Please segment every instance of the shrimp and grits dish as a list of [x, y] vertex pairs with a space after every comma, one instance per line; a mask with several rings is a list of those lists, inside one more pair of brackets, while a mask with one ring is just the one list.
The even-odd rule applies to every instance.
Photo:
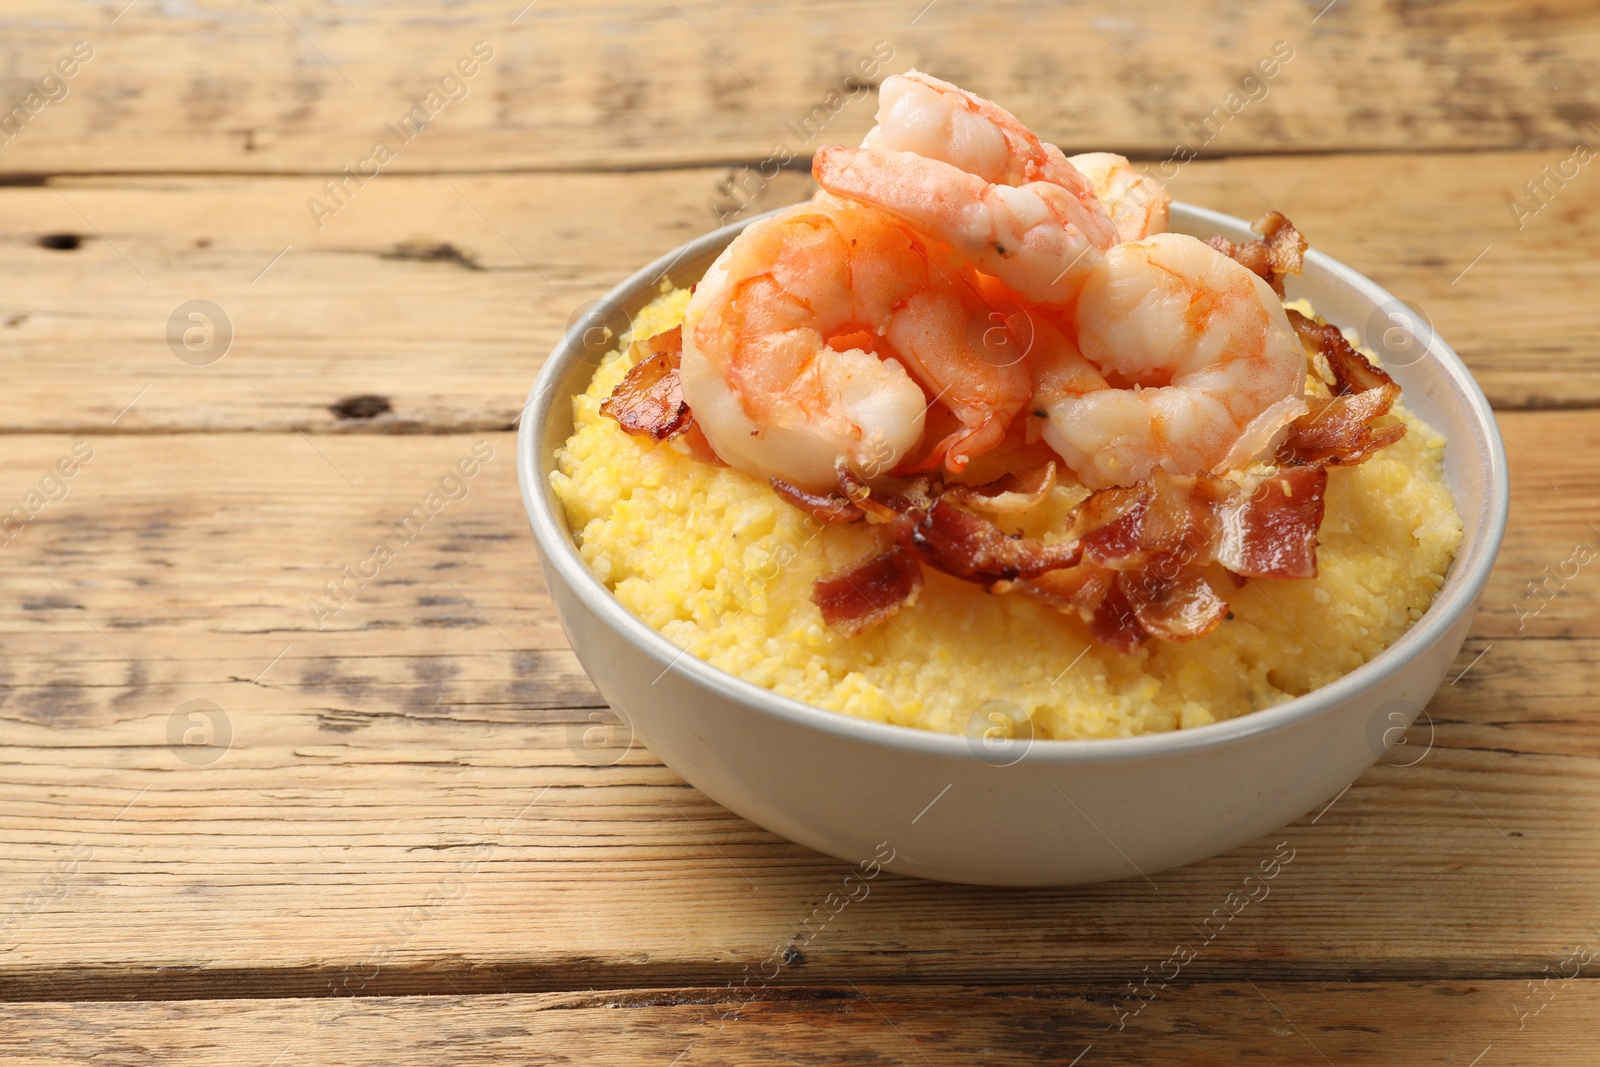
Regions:
[[627, 607], [687, 653], [774, 692], [848, 715], [937, 731], [991, 730], [1002, 719], [1045, 739], [1117, 737], [1195, 727], [1273, 706], [1337, 679], [1395, 642], [1430, 606], [1462, 541], [1462, 524], [1443, 474], [1444, 439], [1405, 408], [1397, 385], [1355, 337], [1284, 295], [1284, 277], [1300, 273], [1306, 240], [1276, 211], [1243, 244], [1168, 232], [1169, 196], [1160, 183], [1115, 154], [1063, 155], [996, 104], [913, 70], [883, 82], [876, 125], [860, 147], [824, 147], [814, 158], [815, 198], [746, 226], [691, 290], [665, 288], [574, 401], [575, 425], [550, 476], [585, 562]]

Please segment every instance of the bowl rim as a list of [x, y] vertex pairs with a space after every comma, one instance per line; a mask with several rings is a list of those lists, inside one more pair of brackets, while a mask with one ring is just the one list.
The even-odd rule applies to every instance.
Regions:
[[[1483, 525], [1467, 551], [1457, 556], [1424, 616], [1394, 642], [1370, 660], [1332, 682], [1275, 706], [1206, 725], [1129, 737], [1070, 740], [1032, 738], [1018, 763], [1051, 765], [1112, 762], [1182, 755], [1293, 729], [1378, 689], [1476, 606], [1501, 546], [1509, 511], [1509, 482], [1506, 456], [1490, 404], [1463, 361], [1443, 339], [1430, 330], [1427, 356], [1440, 364], [1467, 405], [1484, 449], [1478, 457], [1486, 469], [1486, 498], [1476, 517]], [[517, 466], [522, 498], [546, 567], [553, 570], [583, 604], [637, 652], [665, 671], [674, 671], [760, 715], [867, 745], [978, 764], [985, 761], [965, 736], [857, 718], [786, 697], [725, 672], [684, 651], [623, 606], [582, 560], [538, 452], [553, 405], [571, 398], [555, 389], [572, 362], [585, 357], [582, 322], [568, 329], [539, 370], [519, 419]], [[615, 286], [589, 313], [602, 321], [621, 311], [643, 287], [656, 285], [680, 261], [718, 251], [745, 227], [787, 207], [720, 227], [662, 255]], [[1378, 306], [1396, 299], [1374, 282], [1333, 258], [1311, 249], [1306, 261], [1329, 271]], [[1221, 230], [1249, 230], [1245, 220], [1174, 200], [1172, 213]]]

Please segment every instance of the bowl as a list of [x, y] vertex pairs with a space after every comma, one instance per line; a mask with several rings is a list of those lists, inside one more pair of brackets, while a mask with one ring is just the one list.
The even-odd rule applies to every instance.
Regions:
[[[783, 837], [839, 859], [928, 879], [992, 885], [1057, 885], [1143, 877], [1231, 850], [1326, 804], [1395, 745], [1434, 693], [1463, 644], [1504, 533], [1509, 494], [1505, 456], [1490, 406], [1459, 357], [1404, 305], [1368, 279], [1313, 250], [1288, 295], [1309, 297], [1323, 316], [1375, 340], [1411, 409], [1446, 436], [1445, 469], [1464, 523], [1464, 539], [1445, 582], [1424, 616], [1387, 650], [1340, 679], [1297, 699], [1231, 720], [1169, 733], [1103, 740], [988, 740], [860, 720], [776, 695], [686, 654], [623, 607], [582, 561], [549, 479], [554, 452], [573, 432], [571, 401], [634, 313], [658, 294], [662, 278], [687, 287], [752, 218], [690, 242], [626, 279], [568, 330], [539, 373], [521, 420], [517, 459], [520, 483], [548, 588], [567, 638], [593, 683], [638, 739], [688, 782], [731, 811]], [[1245, 221], [1175, 202], [1170, 228], [1204, 238], [1218, 234], [1240, 242], [1253, 237]]]

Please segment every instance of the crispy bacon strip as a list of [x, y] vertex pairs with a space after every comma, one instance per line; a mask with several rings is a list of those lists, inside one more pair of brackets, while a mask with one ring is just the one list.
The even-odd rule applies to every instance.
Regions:
[[889, 618], [903, 607], [913, 603], [923, 584], [922, 570], [916, 558], [898, 544], [842, 571], [818, 579], [813, 586], [812, 600], [820, 607], [825, 624], [847, 634], [855, 634]]
[[832, 494], [816, 494], [801, 489], [777, 477], [771, 477], [770, 483], [778, 495], [796, 507], [822, 522], [837, 522], [848, 523], [859, 522], [866, 518], [866, 511], [847, 496]]
[[1317, 576], [1316, 538], [1324, 515], [1327, 471], [1323, 466], [1286, 467], [1265, 478], [1252, 493], [1239, 493], [1220, 507], [1221, 535], [1213, 556], [1233, 573], [1245, 577], [1308, 578]]
[[[1299, 578], [1316, 576], [1316, 550], [1328, 476], [1325, 463], [1280, 468], [1247, 491], [1226, 480], [1205, 474], [1178, 476], [1160, 472], [1139, 486], [1107, 488], [1092, 495], [1078, 508], [1069, 540], [1051, 544], [1006, 532], [992, 521], [956, 504], [969, 490], [934, 485], [927, 479], [878, 479], [871, 488], [843, 462], [837, 468], [840, 494], [813, 494], [775, 480], [774, 487], [787, 500], [827, 521], [872, 521], [893, 536], [896, 547], [842, 573], [817, 581], [813, 595], [828, 622], [858, 632], [889, 616], [915, 592], [910, 569], [923, 563], [958, 578], [984, 584], [994, 593], [1020, 592], [1082, 619], [1097, 642], [1129, 653], [1152, 638], [1188, 642], [1209, 633], [1228, 616], [1228, 604], [1207, 579], [1205, 567], [1219, 562], [1237, 584], [1249, 578]], [[1335, 398], [1355, 402], [1386, 397], [1382, 389]]]
[[1100, 643], [1124, 653], [1132, 653], [1151, 636], [1140, 621], [1136, 608], [1128, 598], [1120, 581], [1112, 581], [1106, 594], [1090, 615], [1088, 623], [1092, 635]]
[[1395, 384], [1390, 376], [1372, 363], [1349, 343], [1340, 329], [1332, 324], [1321, 323], [1292, 308], [1286, 310], [1291, 324], [1300, 338], [1324, 356], [1334, 376], [1333, 392], [1337, 395], [1362, 392]]
[[1287, 218], [1277, 211], [1270, 211], [1252, 224], [1252, 229], [1262, 235], [1261, 239], [1236, 244], [1219, 235], [1207, 240], [1210, 246], [1263, 278], [1280, 298], [1285, 295], [1283, 277], [1292, 274], [1299, 275], [1303, 268], [1303, 257], [1308, 245], [1305, 239]]
[[1337, 327], [1316, 321], [1291, 309], [1288, 316], [1298, 335], [1325, 358], [1334, 377], [1332, 398], [1307, 397], [1308, 413], [1294, 421], [1277, 457], [1280, 463], [1343, 466], [1358, 464], [1404, 436], [1407, 427], [1399, 423], [1376, 425], [1376, 420], [1389, 413], [1401, 390], [1391, 377], [1352, 347]]
[[1077, 565], [1048, 572], [1027, 581], [999, 583], [990, 591], [1002, 593], [1015, 590], [1042, 601], [1063, 612], [1076, 612], [1087, 621], [1105, 598], [1116, 581], [1116, 572], [1107, 567], [1086, 561]]
[[1380, 389], [1329, 398], [1308, 397], [1311, 412], [1292, 423], [1289, 435], [1280, 447], [1277, 457], [1280, 463], [1337, 466], [1357, 465], [1405, 436], [1406, 426], [1401, 423], [1373, 425], [1374, 420], [1388, 413], [1399, 390], [1397, 386], [1387, 386]]
[[1175, 554], [1152, 562], [1149, 566], [1137, 571], [1124, 571], [1118, 574], [1118, 587], [1132, 609], [1139, 624], [1149, 635], [1176, 642], [1194, 640], [1208, 633], [1227, 617], [1228, 605], [1215, 591], [1197, 567], [1184, 561], [1181, 555]]
[[1049, 460], [1044, 466], [1026, 475], [1008, 474], [992, 482], [977, 486], [953, 484], [946, 487], [944, 497], [958, 503], [968, 505], [993, 514], [1003, 514], [1029, 510], [1042, 502], [1056, 483], [1056, 463]]
[[847, 465], [841, 461], [835, 468], [842, 493], [865, 510], [870, 520], [889, 525], [899, 543], [919, 556], [923, 562], [955, 577], [986, 584], [1029, 577], [1078, 562], [1082, 550], [1076, 540], [1053, 544], [1006, 533], [992, 521], [952, 504], [923, 477], [905, 481], [881, 479], [879, 491], [868, 488]]
[[1232, 492], [1231, 484], [1208, 475], [1176, 476], [1158, 470], [1152, 479], [1135, 487], [1101, 490], [1083, 504], [1078, 519], [1087, 558], [1121, 570], [1135, 569], [1163, 556], [1177, 555], [1187, 560], [1207, 560], [1217, 532], [1216, 506]]
[[1208, 581], [1202, 568], [1221, 561], [1237, 584], [1247, 577], [1310, 577], [1316, 575], [1316, 535], [1321, 523], [1327, 474], [1321, 466], [1281, 470], [1251, 493], [1208, 475], [1181, 477], [1161, 473], [1139, 486], [1101, 490], [1079, 508], [1075, 529], [1085, 549], [1082, 564], [994, 587], [995, 592], [1016, 590], [1083, 619], [1097, 641], [1126, 652], [1153, 637], [1171, 641], [1190, 641], [1210, 632], [1227, 617], [1227, 602]]
[[1081, 544], [1076, 540], [1050, 544], [1035, 539], [1007, 534], [992, 522], [940, 499], [927, 510], [915, 509], [905, 512], [896, 523], [896, 535], [902, 545], [914, 549], [931, 566], [959, 578], [989, 584], [998, 581], [1033, 577], [1051, 570], [1076, 564], [1082, 556]]
[[692, 413], [683, 398], [678, 370], [682, 347], [681, 326], [632, 344], [631, 349], [637, 360], [610, 396], [600, 406], [601, 413], [616, 420], [625, 432], [663, 441], [686, 431], [692, 424]]
[[1140, 620], [1136, 609], [1121, 585], [1119, 572], [1095, 563], [1085, 562], [1076, 566], [1048, 572], [1028, 581], [1005, 583], [994, 591], [1004, 592], [1015, 589], [1064, 613], [1076, 614], [1084, 621], [1096, 642], [1130, 654], [1151, 637]]

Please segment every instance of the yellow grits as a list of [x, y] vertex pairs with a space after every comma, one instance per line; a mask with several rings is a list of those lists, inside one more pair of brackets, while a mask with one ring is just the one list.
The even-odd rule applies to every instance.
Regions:
[[[1061, 739], [1120, 737], [1204, 725], [1275, 705], [1328, 683], [1374, 657], [1418, 620], [1439, 588], [1462, 539], [1462, 524], [1442, 472], [1444, 439], [1398, 404], [1393, 410], [1409, 426], [1405, 438], [1359, 466], [1331, 470], [1315, 580], [1252, 580], [1242, 588], [1214, 580], [1234, 616], [1202, 639], [1182, 644], [1153, 640], [1131, 655], [1094, 644], [1079, 621], [1019, 595], [999, 596], [926, 567], [921, 597], [886, 623], [852, 637], [825, 627], [810, 597], [815, 578], [864, 558], [876, 543], [866, 525], [820, 525], [779, 498], [768, 485], [732, 469], [698, 462], [673, 445], [630, 436], [597, 410], [629, 368], [625, 345], [599, 368], [587, 392], [574, 398], [575, 428], [550, 476], [587, 564], [625, 606], [674, 643], [718, 668], [786, 696], [857, 717], [946, 732], [967, 732], [977, 711], [994, 700], [1013, 703], [1031, 717], [1034, 736]], [[1060, 523], [1085, 490], [1058, 486], [1036, 512], [1005, 520], [1037, 536]], [[636, 336], [648, 337], [680, 322], [689, 292], [665, 292], [634, 320]]]

